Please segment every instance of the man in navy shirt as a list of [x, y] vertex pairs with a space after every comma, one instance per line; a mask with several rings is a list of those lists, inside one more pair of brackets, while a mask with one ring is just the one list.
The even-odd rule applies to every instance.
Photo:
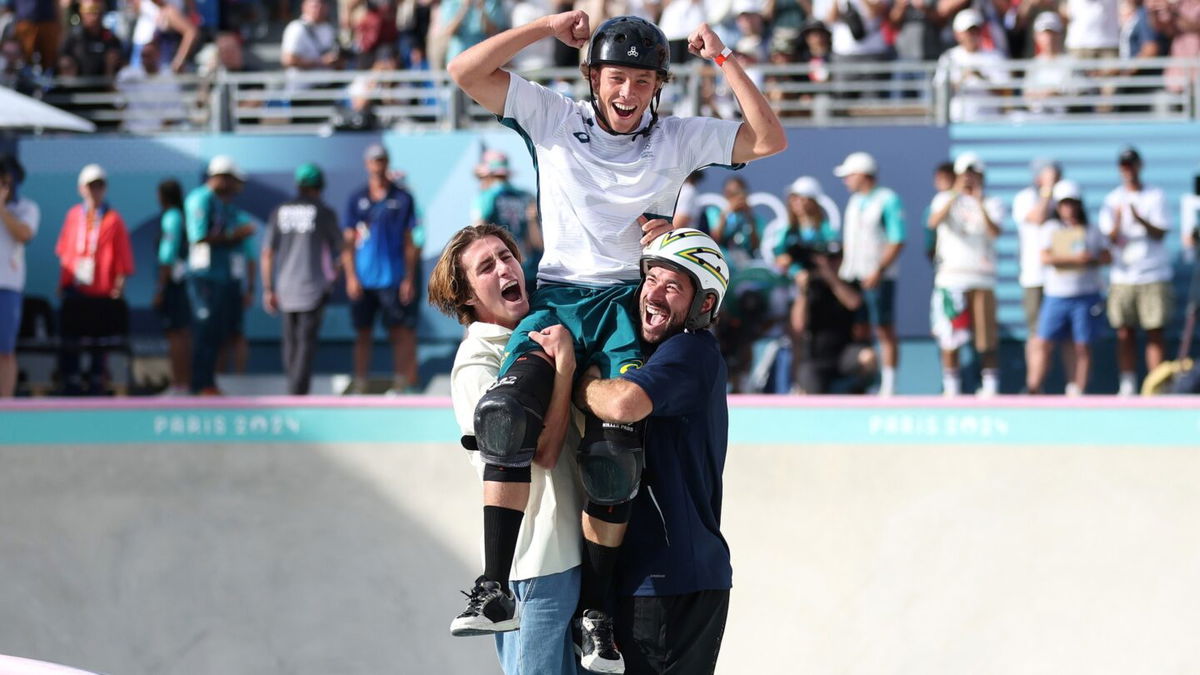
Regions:
[[622, 546], [616, 560], [619, 602], [616, 625], [628, 675], [645, 673], [697, 675], [714, 671], [728, 609], [732, 575], [728, 545], [720, 531], [722, 476], [728, 440], [727, 371], [717, 341], [708, 328], [717, 313], [728, 282], [728, 267], [715, 243], [701, 231], [684, 228], [663, 234], [645, 250], [641, 260], [643, 280], [637, 296], [641, 338], [649, 356], [642, 368], [627, 370], [619, 379], [600, 379], [594, 369], [584, 374], [577, 388], [576, 403], [608, 423], [629, 424], [646, 419], [645, 470]]
[[364, 160], [368, 176], [367, 185], [349, 197], [343, 226], [344, 230], [343, 267], [346, 271], [346, 284], [356, 336], [352, 393], [366, 393], [375, 320], [378, 315], [388, 332], [393, 354], [393, 393], [408, 393], [418, 384], [415, 379], [417, 309], [416, 290], [417, 249], [413, 241], [413, 230], [416, 225], [416, 206], [409, 192], [395, 184], [388, 175], [389, 157], [382, 145], [372, 145], [365, 153]]

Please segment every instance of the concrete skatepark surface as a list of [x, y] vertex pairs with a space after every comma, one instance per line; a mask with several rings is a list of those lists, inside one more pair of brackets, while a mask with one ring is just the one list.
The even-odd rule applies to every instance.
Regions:
[[[106, 445], [1, 445], [0, 478], [0, 653], [52, 661], [111, 675], [499, 673], [489, 638], [450, 639], [446, 629], [478, 567], [479, 487], [461, 449], [450, 444], [166, 443]], [[1200, 454], [1195, 447], [1166, 448], [985, 445], [940, 446], [799, 444], [788, 446], [734, 443], [726, 468], [725, 530], [734, 554], [735, 589], [718, 673], [1022, 673], [1183, 673], [1200, 664], [1200, 539], [1194, 535], [1200, 507]]]

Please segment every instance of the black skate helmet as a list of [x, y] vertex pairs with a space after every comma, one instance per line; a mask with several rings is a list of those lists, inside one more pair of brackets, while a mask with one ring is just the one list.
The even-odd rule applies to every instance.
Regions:
[[[608, 65], [621, 66], [655, 71], [664, 82], [669, 76], [670, 57], [668, 43], [664, 33], [655, 25], [639, 17], [633, 16], [618, 16], [603, 22], [596, 30], [591, 39], [586, 66], [590, 69]], [[648, 136], [658, 119], [657, 111], [661, 94], [661, 83], [650, 106], [651, 120], [644, 129], [624, 133], [612, 131], [612, 126], [597, 104], [596, 97], [591, 78], [587, 77], [593, 110], [611, 133], [631, 136], [633, 141], [643, 134]]]
[[654, 24], [635, 16], [619, 16], [607, 20], [600, 25], [592, 36], [588, 53], [588, 66], [598, 67], [606, 64], [653, 70], [665, 77], [669, 74], [670, 56], [668, 43], [664, 33]]

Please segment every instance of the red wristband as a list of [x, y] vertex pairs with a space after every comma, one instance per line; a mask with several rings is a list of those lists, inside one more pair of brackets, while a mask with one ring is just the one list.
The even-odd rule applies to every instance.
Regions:
[[713, 59], [718, 67], [722, 66], [729, 57], [733, 52], [729, 47], [725, 47], [722, 52]]

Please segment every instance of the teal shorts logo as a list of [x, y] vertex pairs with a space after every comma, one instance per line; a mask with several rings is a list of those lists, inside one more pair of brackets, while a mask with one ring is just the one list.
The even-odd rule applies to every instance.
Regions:
[[639, 369], [645, 364], [640, 360], [635, 360], [624, 363], [619, 369], [619, 374], [625, 374], [628, 370]]

